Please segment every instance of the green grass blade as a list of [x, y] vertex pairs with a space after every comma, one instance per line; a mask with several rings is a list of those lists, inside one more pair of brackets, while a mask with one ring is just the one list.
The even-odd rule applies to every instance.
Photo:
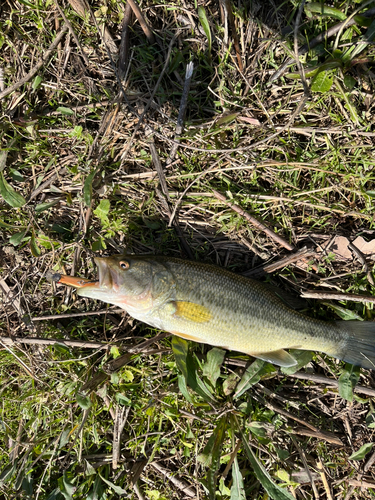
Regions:
[[294, 500], [294, 497], [284, 489], [280, 487], [273, 481], [271, 477], [266, 470], [263, 465], [253, 452], [249, 445], [246, 437], [243, 432], [239, 430], [240, 434], [246, 453], [251, 464], [253, 468], [255, 474], [257, 478], [269, 496], [273, 500]]
[[206, 12], [203, 6], [199, 6], [198, 9], [198, 15], [202, 26], [207, 38], [208, 44], [208, 50], [209, 54], [211, 54], [212, 40], [210, 25], [207, 17]]

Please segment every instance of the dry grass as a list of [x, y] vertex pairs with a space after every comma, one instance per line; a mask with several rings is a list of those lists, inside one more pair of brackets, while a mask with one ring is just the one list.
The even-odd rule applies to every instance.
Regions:
[[[218, 498], [264, 498], [264, 488], [241, 441], [240, 428], [273, 481], [284, 484], [296, 498], [371, 498], [374, 494], [373, 453], [358, 461], [347, 457], [373, 439], [373, 374], [363, 370], [352, 402], [338, 395], [337, 382], [344, 365], [318, 353], [303, 371], [305, 380], [266, 369], [260, 382], [235, 400], [230, 388], [243, 373], [249, 359], [228, 352], [215, 385], [208, 383], [202, 370], [209, 348], [195, 345], [187, 356], [210, 391], [212, 402], [190, 389], [190, 402], [179, 392], [179, 373], [169, 339], [158, 338], [127, 358], [121, 369], [99, 380], [106, 363], [158, 333], [108, 309], [107, 314], [85, 316], [85, 311], [103, 310], [105, 306], [81, 299], [62, 287], [52, 289], [44, 276], [49, 269], [89, 277], [94, 275], [93, 253], [115, 253], [124, 248], [133, 253], [158, 253], [207, 261], [268, 281], [294, 294], [309, 290], [369, 295], [373, 294], [374, 238], [374, 44], [366, 25], [349, 25], [300, 58], [306, 79], [292, 66], [277, 80], [270, 78], [296, 49], [338, 23], [341, 19], [303, 12], [295, 38], [292, 33], [299, 8], [292, 3], [223, 3], [203, 2], [199, 11], [188, 2], [164, 4], [145, 0], [139, 7], [152, 36], [121, 2], [90, 2], [91, 9], [76, 0], [63, 3], [7, 0], [0, 7], [0, 67], [2, 71], [0, 139], [1, 198], [0, 203], [1, 337], [59, 338], [61, 343], [49, 346], [2, 343], [0, 375], [3, 414], [0, 429], [2, 498], [75, 498], [117, 498], [122, 489], [131, 498], [214, 498], [216, 488]], [[309, 303], [310, 314], [323, 318], [374, 319], [373, 302]], [[182, 131], [178, 130], [178, 119], [187, 62], [195, 63]], [[118, 345], [106, 351], [64, 346], [64, 339]], [[292, 250], [250, 223], [242, 209], [284, 239]], [[345, 3], [334, 6], [347, 17], [358, 4]], [[369, 43], [356, 53], [344, 55], [349, 46], [358, 48], [367, 35]], [[209, 444], [212, 434], [222, 448], [221, 458]], [[310, 67], [321, 68], [325, 82], [311, 76]], [[307, 245], [307, 251], [296, 260], [292, 255]], [[61, 314], [61, 318], [39, 321], [42, 316]], [[235, 473], [241, 471], [245, 486], [236, 482]], [[215, 197], [214, 190], [225, 196], [226, 203]], [[93, 378], [95, 387], [81, 387]], [[62, 39], [50, 48], [59, 32]], [[221, 424], [226, 430], [220, 442]]]

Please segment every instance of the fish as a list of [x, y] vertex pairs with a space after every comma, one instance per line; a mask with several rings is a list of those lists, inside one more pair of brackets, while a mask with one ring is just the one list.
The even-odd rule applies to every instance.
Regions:
[[58, 283], [76, 287], [78, 296], [100, 300], [123, 309], [136, 319], [156, 328], [189, 340], [247, 354], [282, 367], [292, 367], [298, 363], [288, 349], [319, 351], [349, 363], [370, 369], [375, 369], [375, 321], [325, 321], [312, 318], [288, 307], [275, 293], [262, 283], [234, 273], [224, 268], [210, 264], [163, 256], [121, 254], [107, 257], [98, 257], [94, 259], [98, 269], [98, 279], [93, 280], [60, 274], [56, 279]]

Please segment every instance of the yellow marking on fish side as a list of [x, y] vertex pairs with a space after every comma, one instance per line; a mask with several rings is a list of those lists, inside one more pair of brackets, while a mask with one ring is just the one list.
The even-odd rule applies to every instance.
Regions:
[[197, 323], [204, 323], [209, 321], [212, 317], [210, 311], [205, 307], [198, 304], [192, 302], [182, 301], [174, 301], [175, 311], [173, 315], [175, 318], [179, 317]]

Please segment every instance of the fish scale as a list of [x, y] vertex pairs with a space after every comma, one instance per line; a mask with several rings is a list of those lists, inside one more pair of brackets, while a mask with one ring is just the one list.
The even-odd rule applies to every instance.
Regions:
[[157, 328], [167, 331], [184, 338], [245, 353], [271, 362], [281, 366], [293, 366], [297, 361], [285, 349], [297, 349], [321, 351], [335, 357], [366, 368], [375, 368], [375, 322], [345, 321], [332, 322], [316, 320], [291, 309], [262, 283], [233, 273], [223, 268], [203, 263], [159, 256], [116, 255], [109, 257], [99, 257], [95, 259], [99, 272], [99, 281], [93, 281], [67, 276], [61, 276], [60, 283], [77, 287], [80, 296], [102, 300], [122, 308], [135, 318]]

